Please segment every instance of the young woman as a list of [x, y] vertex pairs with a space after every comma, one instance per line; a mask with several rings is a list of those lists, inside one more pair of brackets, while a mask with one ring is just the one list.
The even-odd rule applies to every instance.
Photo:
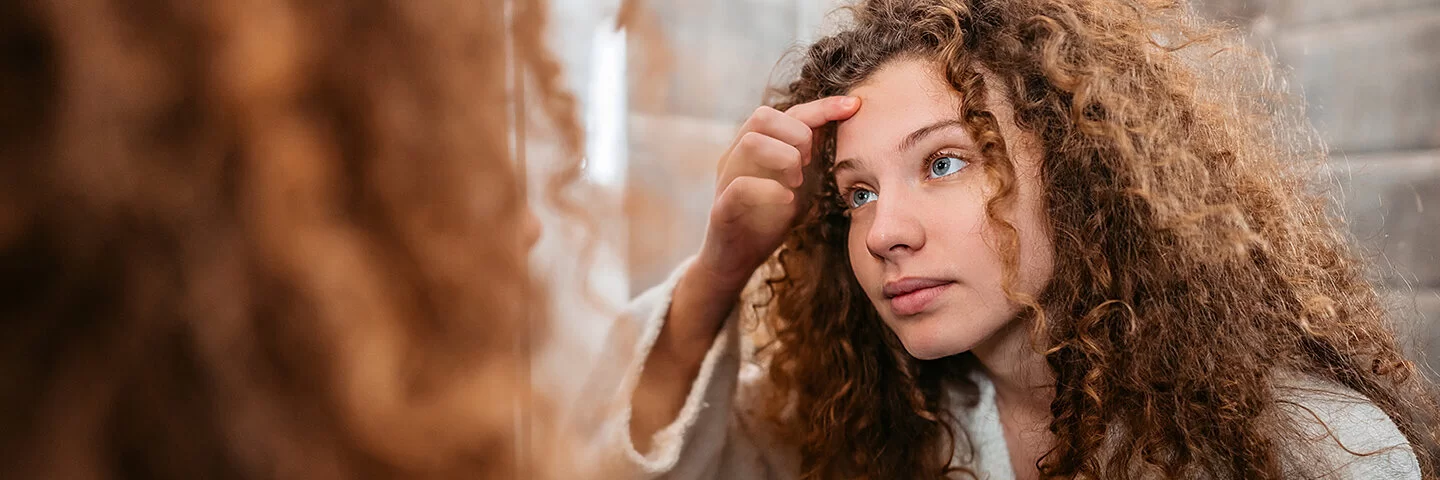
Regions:
[[542, 40], [543, 2], [523, 0], [387, 0], [360, 2], [341, 0], [41, 0], [0, 3], [0, 264], [0, 475], [7, 479], [407, 479], [544, 478], [516, 443], [516, 402], [524, 387], [515, 340], [527, 321], [544, 318], [525, 258], [536, 233], [513, 164], [507, 94], [513, 68], [533, 73], [530, 91], [557, 119], [573, 118]]
[[[855, 6], [850, 27], [811, 46], [797, 77], [772, 106], [757, 110], [723, 159], [707, 238], [696, 257], [630, 307], [639, 327], [612, 347], [626, 365], [600, 444], [614, 465], [642, 478], [1272, 478], [1440, 478], [1434, 395], [1403, 354], [1363, 266], [1305, 170], [1321, 158], [1282, 93], [1267, 89], [1268, 64], [1233, 44], [1225, 33], [1198, 20], [1180, 2], [1108, 0], [870, 0]], [[741, 289], [760, 265], [768, 293], [759, 310], [769, 328], [752, 363], [737, 326]]]

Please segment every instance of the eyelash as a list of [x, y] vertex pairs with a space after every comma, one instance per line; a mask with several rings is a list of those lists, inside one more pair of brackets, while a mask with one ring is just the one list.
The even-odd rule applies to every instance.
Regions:
[[[974, 163], [970, 156], [964, 155], [952, 151], [942, 150], [931, 154], [922, 165], [922, 171], [928, 180], [929, 171], [933, 166], [935, 161], [945, 158], [954, 158], [963, 161], [968, 166]], [[864, 188], [848, 187], [840, 188], [838, 202], [844, 213], [848, 216], [849, 212], [857, 208], [851, 206], [850, 198], [859, 190], [869, 190]]]
[[951, 151], [944, 151], [942, 150], [935, 153], [928, 157], [927, 161], [923, 164], [925, 174], [928, 176], [929, 172], [933, 167], [935, 162], [944, 158], [953, 158], [965, 162], [966, 166], [973, 164], [972, 160], [967, 156]]

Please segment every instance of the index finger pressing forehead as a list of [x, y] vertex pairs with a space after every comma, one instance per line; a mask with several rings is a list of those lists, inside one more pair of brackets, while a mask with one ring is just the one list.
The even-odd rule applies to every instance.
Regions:
[[832, 121], [844, 120], [854, 114], [859, 105], [859, 98], [846, 96], [833, 96], [794, 106], [787, 110], [786, 114], [800, 121], [810, 128], [818, 128]]

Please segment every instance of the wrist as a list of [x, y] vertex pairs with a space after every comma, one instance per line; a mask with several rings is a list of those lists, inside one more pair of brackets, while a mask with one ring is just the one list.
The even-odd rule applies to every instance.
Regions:
[[661, 331], [657, 349], [663, 349], [667, 355], [698, 361], [708, 349], [737, 302], [744, 284], [718, 276], [698, 260], [690, 265], [680, 278], [673, 291], [669, 317]]
[[732, 261], [727, 261], [719, 255], [712, 254], [707, 248], [703, 250], [690, 265], [684, 275], [683, 281], [689, 280], [693, 285], [704, 291], [712, 298], [724, 298], [728, 302], [732, 302], [738, 297], [757, 267], [740, 265]]

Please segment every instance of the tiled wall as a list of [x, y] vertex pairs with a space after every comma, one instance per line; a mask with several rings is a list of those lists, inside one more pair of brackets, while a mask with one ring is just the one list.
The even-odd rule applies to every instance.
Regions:
[[[663, 279], [676, 264], [695, 251], [701, 242], [714, 189], [716, 161], [728, 147], [739, 125], [761, 102], [769, 77], [784, 78], [785, 56], [799, 54], [807, 41], [814, 38], [827, 12], [840, 3], [834, 0], [678, 0], [670, 2], [648, 2], [659, 22], [670, 53], [672, 74], [662, 81], [637, 75], [632, 81], [635, 109], [630, 118], [631, 156], [629, 203], [632, 212], [643, 213], [632, 217], [630, 260], [632, 290], [639, 291]], [[638, 56], [648, 46], [644, 41], [631, 41]], [[643, 71], [643, 66], [637, 63], [631, 73]]]
[[1403, 327], [1410, 330], [1416, 354], [1434, 370], [1440, 370], [1440, 0], [1201, 0], [1201, 11], [1251, 30], [1256, 45], [1267, 46], [1281, 64], [1289, 66], [1307, 101], [1309, 117], [1332, 149], [1331, 167], [1341, 187], [1343, 209], [1352, 231], [1375, 263], [1382, 284], [1393, 297], [1394, 309]]

